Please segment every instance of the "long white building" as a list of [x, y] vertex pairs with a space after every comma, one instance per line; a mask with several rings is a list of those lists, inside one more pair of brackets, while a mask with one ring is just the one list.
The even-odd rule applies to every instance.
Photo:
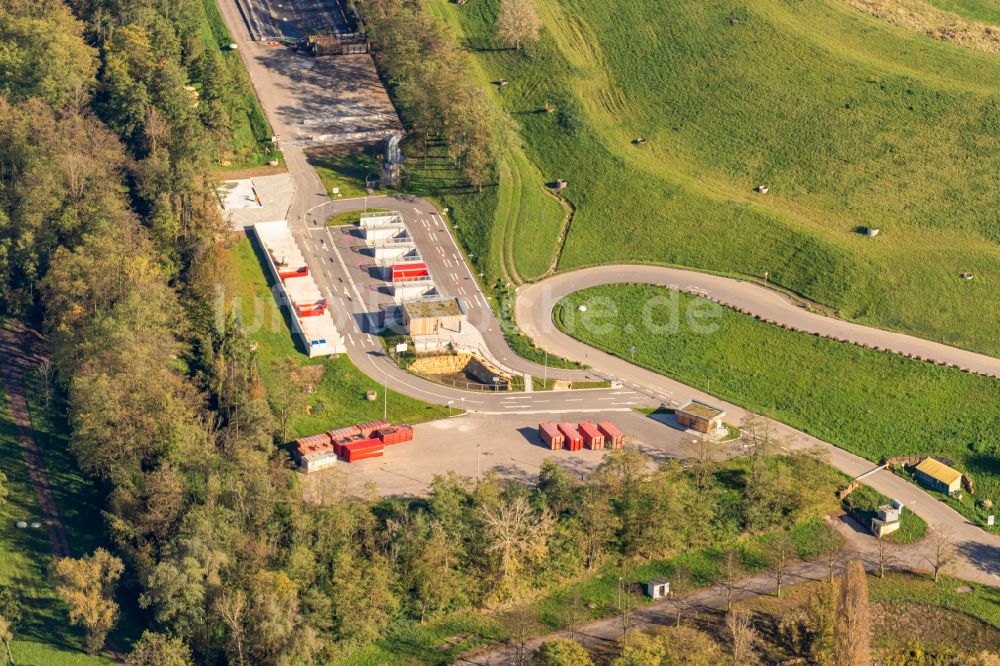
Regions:
[[343, 337], [338, 330], [328, 309], [326, 300], [311, 275], [307, 264], [285, 220], [253, 224], [254, 235], [264, 251], [272, 277], [276, 282], [288, 308], [294, 332], [302, 341], [309, 357], [346, 353], [346, 348]]

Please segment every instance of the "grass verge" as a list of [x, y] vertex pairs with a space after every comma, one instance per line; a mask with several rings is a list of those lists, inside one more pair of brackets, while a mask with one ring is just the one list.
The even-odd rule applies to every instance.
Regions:
[[[867, 528], [870, 524], [872, 519], [877, 517], [879, 506], [889, 504], [890, 499], [880, 494], [872, 488], [864, 486], [847, 496], [843, 501], [844, 508], [863, 526]], [[905, 507], [900, 516], [900, 528], [884, 537], [888, 541], [904, 544], [916, 543], [926, 535], [928, 527], [924, 520]]]

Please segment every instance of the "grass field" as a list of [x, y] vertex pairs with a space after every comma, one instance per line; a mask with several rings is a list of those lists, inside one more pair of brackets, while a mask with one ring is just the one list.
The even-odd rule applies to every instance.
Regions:
[[[5, 395], [0, 392], [0, 467], [6, 476], [7, 501], [0, 505], [0, 585], [14, 589], [22, 605], [22, 621], [14, 632], [15, 640], [12, 645], [15, 663], [32, 666], [67, 665], [93, 666], [112, 663], [101, 657], [90, 656], [85, 653], [82, 632], [69, 625], [66, 610], [48, 581], [48, 568], [52, 560], [47, 533], [44, 527], [31, 529], [30, 522], [41, 520], [41, 512], [16, 438]], [[65, 449], [48, 448], [44, 433], [39, 444], [43, 449], [46, 465], [52, 465], [50, 476], [60, 510], [66, 519], [67, 534], [75, 555], [79, 555], [94, 542], [94, 534], [99, 535], [99, 515], [90, 513], [94, 510], [92, 488], [81, 486], [80, 477], [74, 472]], [[18, 520], [30, 523], [28, 528], [15, 527]], [[65, 481], [66, 487], [57, 486]]]
[[[707, 548], [692, 549], [670, 558], [622, 564], [609, 561], [588, 576], [582, 573], [573, 581], [554, 585], [525, 606], [531, 634], [542, 634], [565, 628], [571, 624], [617, 615], [618, 581], [621, 575], [632, 585], [658, 577], [670, 578], [681, 567], [691, 575], [691, 590], [711, 585], [722, 577], [722, 564], [725, 551], [731, 548], [740, 554], [745, 569], [749, 574], [767, 569], [766, 551], [774, 533], [755, 536], [741, 535], [734, 525], [732, 513], [726, 513], [713, 520], [711, 537], [715, 545]], [[356, 651], [349, 651], [331, 663], [337, 666], [407, 666], [411, 664], [442, 665], [454, 663], [459, 654], [476, 646], [498, 642], [509, 638], [509, 627], [504, 621], [511, 608], [488, 610], [468, 610], [422, 624], [406, 622], [396, 624], [384, 640]], [[803, 516], [788, 529], [800, 557], [811, 558], [822, 553], [822, 535], [829, 532], [826, 522], [816, 516]], [[714, 484], [707, 493], [724, 497], [737, 490], [730, 483], [748, 468], [747, 459], [733, 459], [719, 464]], [[811, 480], [819, 488], [827, 488], [830, 498], [829, 511], [837, 508], [832, 493], [842, 481], [842, 475], [832, 468], [826, 468], [827, 473]], [[644, 595], [634, 594], [638, 606], [651, 603]], [[454, 645], [453, 637], [458, 637], [462, 640]]]
[[[226, 291], [227, 308], [237, 302], [241, 320], [258, 346], [256, 352], [261, 376], [273, 401], [277, 395], [288, 395], [289, 404], [295, 405], [289, 423], [289, 440], [366, 420], [381, 419], [383, 414], [382, 386], [361, 373], [346, 356], [308, 359], [294, 341], [284, 317], [275, 302], [261, 264], [250, 241], [243, 238], [229, 250]], [[387, 405], [389, 418], [395, 422], [414, 423], [448, 416], [448, 407], [429, 404], [389, 391]], [[367, 401], [365, 395], [368, 390], [377, 391], [379, 399], [373, 402]]]
[[[511, 80], [498, 94], [519, 126], [526, 154], [547, 181], [567, 178], [566, 198], [577, 208], [558, 268], [614, 262], [673, 264], [726, 273], [759, 276], [767, 271], [774, 282], [837, 310], [846, 317], [992, 353], [1000, 353], [992, 322], [1000, 316], [1000, 250], [994, 174], [1000, 169], [1000, 60], [891, 26], [834, 0], [804, 0], [793, 5], [775, 0], [715, 0], [703, 3], [604, 2], [597, 0], [537, 1], [546, 29], [528, 57], [496, 47], [493, 27], [499, 0], [445, 6], [490, 80]], [[871, 240], [857, 231], [866, 225], [881, 228], [881, 235]], [[767, 196], [752, 192], [758, 183], [770, 186]], [[970, 8], [990, 7], [980, 0], [963, 0]], [[962, 282], [961, 271], [974, 271], [976, 280]], [[547, 101], [556, 112], [541, 112]]]
[[[978, 495], [955, 500], [937, 494], [979, 525], [985, 525], [987, 511], [975, 505], [974, 499], [1000, 498], [1000, 450], [996, 434], [1000, 426], [1000, 415], [994, 407], [1000, 402], [1000, 381], [782, 329], [724, 308], [713, 333], [698, 333], [684, 324], [669, 332], [650, 332], [641, 315], [644, 304], [666, 292], [660, 287], [615, 285], [578, 291], [557, 305], [554, 318], [559, 326], [583, 341], [629, 360], [631, 344], [636, 345], [635, 363], [705, 390], [711, 381], [711, 393], [778, 420], [873, 461], [892, 455], [944, 455], [974, 479]], [[646, 324], [670, 328], [667, 308], [654, 308]], [[681, 321], [691, 304], [707, 302], [681, 293], [679, 297]], [[590, 303], [587, 313], [577, 313], [577, 306]], [[614, 306], [618, 315], [600, 318]]]

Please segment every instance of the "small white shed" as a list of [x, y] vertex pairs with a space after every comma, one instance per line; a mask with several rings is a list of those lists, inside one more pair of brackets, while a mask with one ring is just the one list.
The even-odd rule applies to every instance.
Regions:
[[665, 598], [669, 595], [669, 582], [662, 579], [655, 579], [647, 582], [646, 587], [646, 593], [651, 599], [655, 600]]

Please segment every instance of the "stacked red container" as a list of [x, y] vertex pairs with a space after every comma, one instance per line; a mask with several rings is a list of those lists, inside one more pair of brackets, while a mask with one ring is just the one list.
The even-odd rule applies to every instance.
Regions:
[[366, 437], [370, 437], [374, 431], [391, 426], [390, 422], [386, 420], [378, 420], [359, 424], [355, 427], [359, 428], [357, 432]]
[[312, 453], [316, 453], [325, 450], [330, 450], [332, 447], [332, 441], [327, 434], [320, 434], [302, 438], [296, 440], [292, 450], [293, 456], [297, 462], [301, 462], [301, 457]]
[[618, 449], [623, 447], [623, 435], [621, 431], [609, 421], [598, 423], [597, 427], [605, 437], [605, 445], [609, 448]]
[[577, 430], [571, 423], [566, 422], [564, 423], [559, 423], [557, 427], [565, 438], [565, 446], [570, 451], [578, 451], [582, 449], [583, 445], [583, 438]]
[[541, 440], [553, 450], [561, 449], [563, 447], [564, 437], [556, 427], [550, 422], [539, 423], [538, 429], [538, 433]]
[[381, 441], [375, 438], [367, 438], [342, 444], [341, 449], [341, 456], [349, 463], [364, 459], [370, 458], [381, 457], [384, 452], [384, 446]]
[[587, 448], [594, 450], [600, 450], [604, 448], [604, 436], [594, 424], [589, 422], [582, 422], [578, 424], [578, 429], [582, 436], [584, 444]]
[[333, 440], [341, 439], [355, 435], [360, 434], [361, 430], [356, 424], [351, 426], [345, 427], [329, 431], [325, 434]]
[[379, 429], [374, 434], [387, 446], [409, 441], [413, 440], [413, 431], [411, 427], [407, 425], [401, 425], [393, 427]]

